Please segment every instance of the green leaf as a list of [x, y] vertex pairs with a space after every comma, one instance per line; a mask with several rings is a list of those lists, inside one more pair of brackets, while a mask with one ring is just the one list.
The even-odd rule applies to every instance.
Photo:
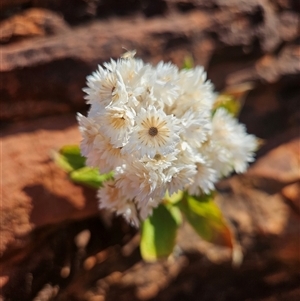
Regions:
[[182, 216], [181, 212], [179, 208], [171, 204], [165, 204], [166, 207], [169, 211], [173, 218], [176, 222], [177, 226], [179, 226], [182, 222]]
[[228, 246], [232, 248], [233, 243], [231, 233], [224, 219], [220, 210], [213, 200], [213, 195], [204, 195], [200, 197], [185, 195], [181, 202], [180, 201], [177, 205], [183, 213], [187, 220], [198, 234], [202, 238], [210, 242]]
[[107, 174], [100, 174], [98, 169], [96, 168], [85, 167], [78, 169], [71, 172], [70, 175], [71, 180], [77, 183], [83, 184], [89, 186], [89, 187], [98, 188], [102, 186], [103, 182], [107, 181], [113, 177], [113, 173], [112, 172]]
[[67, 145], [63, 146], [60, 150], [60, 153], [63, 155], [81, 155], [81, 153], [80, 149], [78, 145]]
[[175, 204], [181, 200], [183, 196], [183, 191], [180, 190], [176, 193], [174, 193], [170, 196], [168, 192], [168, 190], [166, 193], [164, 198], [164, 202], [168, 203]]
[[223, 94], [219, 95], [214, 105], [213, 111], [213, 115], [217, 109], [222, 108], [226, 109], [226, 110], [234, 116], [236, 117], [240, 111], [241, 107], [241, 104], [233, 97], [230, 95]]
[[188, 56], [185, 56], [183, 64], [182, 69], [192, 69], [194, 66], [194, 61], [191, 55], [186, 55]]
[[154, 261], [160, 258], [169, 256], [172, 252], [175, 245], [176, 234], [178, 225], [176, 220], [173, 215], [168, 209], [167, 207], [162, 204], [153, 210], [153, 214], [149, 217], [142, 223], [141, 232], [141, 238], [140, 247], [142, 258], [146, 261]]
[[56, 164], [61, 167], [61, 168], [67, 172], [70, 172], [83, 167], [85, 166], [85, 158], [81, 156], [79, 146], [75, 145], [67, 145], [62, 147], [59, 151], [60, 152], [54, 152], [53, 154], [53, 158]]
[[217, 109], [221, 108], [221, 107], [225, 109], [234, 116], [237, 117], [239, 114], [244, 104], [244, 102], [245, 98], [249, 91], [253, 89], [253, 87], [254, 87], [252, 83], [248, 82], [249, 83], [244, 83], [239, 85], [228, 87], [218, 96], [214, 104], [213, 111], [213, 115]]

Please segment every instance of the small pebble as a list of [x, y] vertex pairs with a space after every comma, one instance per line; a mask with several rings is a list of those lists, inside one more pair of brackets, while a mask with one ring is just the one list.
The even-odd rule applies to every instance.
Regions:
[[79, 249], [84, 249], [87, 245], [90, 239], [91, 235], [90, 231], [86, 229], [82, 231], [75, 236], [74, 241], [76, 245]]
[[97, 261], [96, 257], [95, 256], [91, 256], [87, 258], [84, 262], [83, 266], [85, 270], [89, 270], [93, 268], [95, 265]]
[[68, 266], [66, 266], [62, 268], [60, 274], [62, 278], [67, 278], [70, 274], [70, 267]]

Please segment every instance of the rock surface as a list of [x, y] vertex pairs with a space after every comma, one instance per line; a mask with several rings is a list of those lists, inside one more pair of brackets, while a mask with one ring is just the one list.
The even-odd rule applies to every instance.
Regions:
[[[298, 1], [290, 0], [267, 1], [263, 0], [240, 1], [234, 0], [178, 0], [132, 1], [132, 6], [116, 1], [13, 0], [3, 1], [0, 26], [1, 72], [1, 134], [2, 162], [0, 233], [0, 300], [26, 301], [67, 300], [83, 301], [116, 300], [170, 300], [289, 301], [299, 300], [300, 236], [300, 100], [299, 29], [300, 7]], [[95, 191], [70, 182], [67, 175], [52, 162], [50, 152], [66, 144], [79, 144], [80, 138], [75, 118], [76, 110], [86, 111], [82, 90], [86, 75], [96, 68], [97, 64], [122, 53], [122, 46], [137, 50], [140, 57], [156, 64], [160, 59], [171, 60], [181, 67], [186, 55], [192, 55], [196, 64], [204, 64], [210, 78], [218, 90], [249, 82], [255, 87], [247, 95], [240, 119], [250, 132], [263, 139], [263, 145], [257, 154], [257, 160], [244, 175], [235, 175], [218, 183], [218, 201], [235, 237], [235, 252], [203, 242], [187, 224], [183, 225], [178, 236], [178, 244], [172, 258], [154, 263], [142, 262], [138, 248], [139, 238], [136, 230], [129, 227], [120, 219], [113, 219], [97, 209]], [[236, 267], [231, 264], [232, 258]]]
[[[181, 67], [186, 54], [195, 57], [195, 63], [207, 66], [213, 52], [221, 52], [229, 56], [223, 63], [228, 64], [229, 58], [232, 54], [234, 61], [230, 68], [219, 64], [211, 78], [221, 76], [223, 82], [214, 81], [218, 89], [223, 88], [225, 84], [235, 84], [247, 81], [260, 81], [275, 82], [288, 75], [299, 74], [299, 46], [297, 42], [299, 15], [296, 11], [280, 8], [280, 1], [273, 5], [266, 1], [254, 0], [237, 4], [234, 0], [224, 2], [215, 0], [215, 5], [208, 6], [202, 1], [190, 1], [189, 9], [182, 8], [182, 1], [166, 1], [170, 10], [159, 11], [159, 5], [165, 1], [153, 1], [153, 8], [158, 8], [155, 18], [145, 18], [144, 11], [149, 4], [146, 0], [143, 7], [135, 6], [130, 17], [117, 19], [112, 17], [100, 20], [90, 16], [90, 22], [71, 28], [56, 14], [44, 8], [59, 8], [59, 1], [37, 1], [37, 5], [45, 9], [36, 8], [2, 21], [2, 27], [1, 66], [1, 119], [6, 121], [20, 119], [24, 119], [76, 110], [84, 108], [83, 95], [81, 89], [84, 85], [86, 75], [95, 69], [97, 64], [107, 60], [111, 57], [119, 57], [124, 47], [128, 49], [136, 49], [141, 58], [157, 63], [161, 59], [172, 60]], [[110, 4], [105, 1], [92, 1], [99, 9], [106, 3], [106, 11], [114, 10], [118, 14], [117, 5]], [[13, 37], [28, 36], [18, 43], [9, 42]], [[77, 1], [81, 4], [85, 1]], [[243, 62], [237, 64], [238, 60]]]
[[60, 170], [51, 159], [51, 151], [57, 150], [65, 144], [79, 144], [80, 136], [74, 115], [63, 115], [39, 119], [29, 122], [16, 124], [3, 132], [2, 142], [3, 154], [2, 174], [3, 198], [1, 212], [1, 240], [0, 253], [2, 254], [10, 242], [38, 227], [62, 222], [68, 219], [83, 218], [97, 213], [97, 205], [94, 192], [77, 185], [71, 183], [64, 171]]

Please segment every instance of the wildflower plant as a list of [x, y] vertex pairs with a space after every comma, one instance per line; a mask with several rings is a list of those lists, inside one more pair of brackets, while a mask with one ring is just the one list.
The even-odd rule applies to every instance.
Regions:
[[[87, 116], [77, 115], [82, 140], [80, 146], [81, 154], [86, 158], [85, 167], [75, 169], [73, 165], [69, 169], [73, 178], [99, 188], [97, 193], [100, 209], [106, 209], [124, 217], [132, 226], [141, 227], [141, 252], [144, 259], [150, 260], [169, 255], [174, 247], [177, 228], [181, 221], [182, 213], [200, 236], [212, 242], [216, 235], [229, 231], [220, 211], [213, 201], [215, 190], [214, 185], [217, 181], [233, 172], [242, 173], [247, 169], [248, 163], [253, 161], [257, 143], [256, 138], [246, 133], [245, 127], [237, 121], [229, 106], [220, 101], [205, 73], [203, 67], [187, 68], [179, 70], [174, 64], [161, 62], [154, 66], [134, 57], [132, 53], [127, 54], [118, 59], [105, 63], [87, 78], [87, 86], [84, 90], [90, 109]], [[68, 157], [72, 151], [80, 152], [73, 147], [61, 151], [59, 159], [63, 156]]]

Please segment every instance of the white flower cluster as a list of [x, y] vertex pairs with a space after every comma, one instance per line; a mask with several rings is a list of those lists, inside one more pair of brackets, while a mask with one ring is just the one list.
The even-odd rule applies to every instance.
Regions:
[[91, 107], [87, 117], [77, 114], [82, 136], [81, 149], [82, 153], [87, 159], [87, 165], [99, 168], [102, 173], [114, 170], [114, 179], [105, 183], [98, 193], [100, 208], [106, 208], [123, 216], [134, 225], [138, 225], [140, 220], [148, 217], [159, 204], [167, 192], [171, 195], [181, 190], [186, 190], [191, 194], [209, 193], [214, 188], [214, 184], [219, 178], [227, 175], [233, 171], [240, 172], [245, 171], [249, 162], [253, 161], [253, 153], [256, 148], [256, 138], [247, 134], [244, 127], [225, 110], [220, 108], [212, 115], [212, 110], [216, 96], [211, 83], [206, 80], [206, 74], [202, 67], [186, 70], [179, 70], [174, 64], [161, 62], [155, 67], [129, 55], [116, 61], [112, 60], [87, 77], [86, 100]]

